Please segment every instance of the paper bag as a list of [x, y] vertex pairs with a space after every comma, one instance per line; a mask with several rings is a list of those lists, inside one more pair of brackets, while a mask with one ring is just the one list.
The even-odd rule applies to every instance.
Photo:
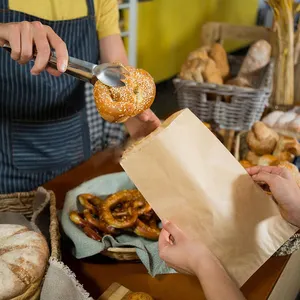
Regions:
[[200, 239], [207, 245], [220, 260], [231, 276], [235, 279], [239, 286], [243, 285], [256, 270], [287, 240], [298, 230], [283, 220], [275, 203], [258, 187], [240, 164], [222, 144], [190, 110], [186, 109], [172, 116], [159, 128], [146, 138], [134, 145], [126, 151], [121, 162], [122, 167], [156, 212], [161, 219], [166, 219], [175, 223], [187, 234]]

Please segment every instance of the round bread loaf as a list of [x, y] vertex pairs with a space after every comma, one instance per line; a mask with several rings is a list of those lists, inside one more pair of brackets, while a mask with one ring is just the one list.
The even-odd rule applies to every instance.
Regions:
[[30, 230], [26, 227], [18, 225], [0, 224], [0, 300], [6, 300], [10, 299], [17, 300], [24, 300], [37, 298], [40, 284], [45, 272], [49, 255], [49, 251], [47, 243], [43, 236], [40, 234]]
[[247, 143], [251, 151], [258, 155], [271, 154], [274, 150], [279, 139], [279, 137], [277, 133], [273, 130], [267, 127], [264, 123], [260, 122], [256, 122], [248, 133], [247, 136]]

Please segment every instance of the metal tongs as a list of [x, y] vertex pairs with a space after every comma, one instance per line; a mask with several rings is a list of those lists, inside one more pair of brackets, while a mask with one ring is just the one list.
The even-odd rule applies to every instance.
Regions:
[[[92, 83], [93, 84], [98, 80], [104, 84], [111, 87], [120, 87], [125, 86], [125, 83], [121, 80], [126, 79], [124, 75], [128, 71], [121, 65], [117, 64], [105, 63], [98, 65], [75, 58], [69, 57], [68, 65], [65, 73], [83, 81]], [[57, 60], [56, 53], [52, 51], [49, 60], [48, 66], [57, 69]], [[2, 47], [7, 51], [11, 52], [11, 48], [9, 44], [5, 43]], [[35, 53], [33, 56], [33, 61], [37, 54]]]

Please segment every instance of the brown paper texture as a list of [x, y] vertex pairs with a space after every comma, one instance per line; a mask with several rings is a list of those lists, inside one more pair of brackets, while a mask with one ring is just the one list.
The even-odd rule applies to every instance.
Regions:
[[174, 222], [186, 233], [205, 242], [240, 286], [244, 284], [259, 267], [287, 240], [298, 230], [283, 220], [275, 203], [258, 187], [240, 164], [222, 144], [190, 110], [186, 109], [172, 116], [159, 128], [153, 133], [126, 151], [121, 162], [122, 167], [156, 212], [161, 219], [166, 219]]

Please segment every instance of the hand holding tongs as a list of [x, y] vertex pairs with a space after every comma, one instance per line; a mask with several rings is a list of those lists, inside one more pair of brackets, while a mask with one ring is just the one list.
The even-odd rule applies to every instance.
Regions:
[[[107, 86], [116, 87], [121, 87], [125, 85], [122, 80], [125, 79], [124, 73], [128, 71], [121, 65], [108, 63], [104, 63], [99, 65], [93, 64], [73, 57], [69, 57], [68, 65], [65, 73], [84, 81], [94, 84], [97, 79]], [[48, 65], [53, 68], [57, 69], [57, 58], [55, 52], [51, 52]], [[2, 47], [7, 51], [11, 52], [11, 48], [9, 44], [5, 43]], [[36, 52], [33, 56], [33, 61], [36, 56]]]

